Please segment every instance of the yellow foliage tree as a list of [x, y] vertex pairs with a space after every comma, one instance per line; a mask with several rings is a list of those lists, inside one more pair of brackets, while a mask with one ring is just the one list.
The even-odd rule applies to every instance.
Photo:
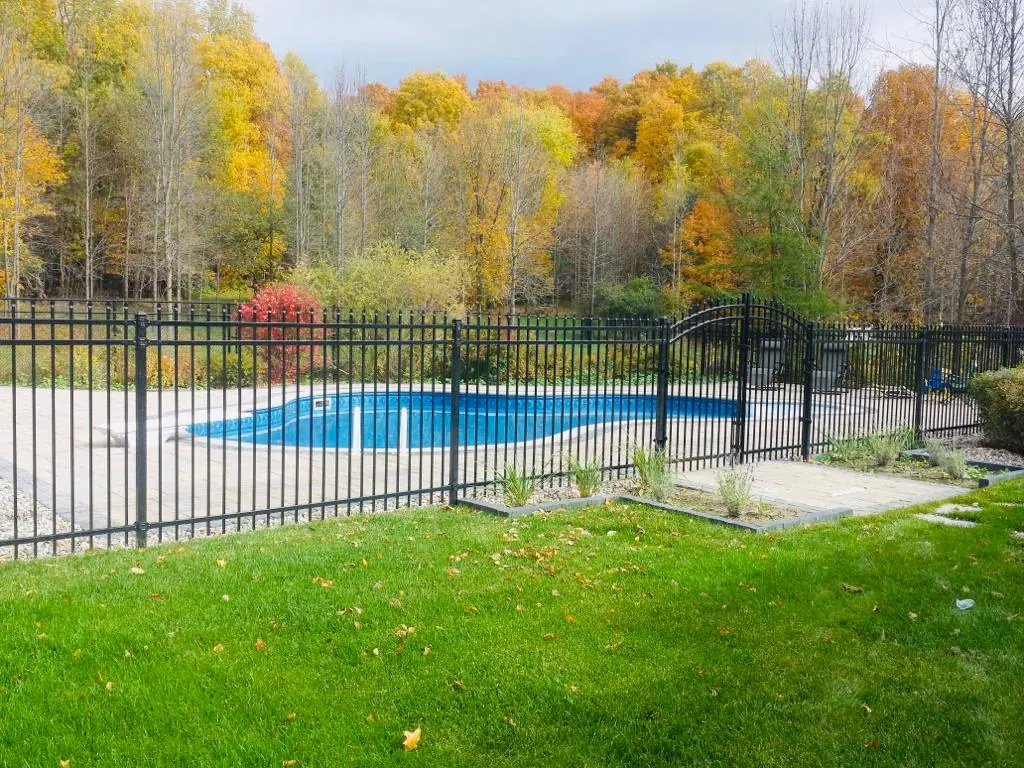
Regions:
[[413, 129], [436, 125], [440, 125], [449, 128], [456, 124], [470, 104], [470, 98], [464, 82], [440, 72], [425, 73], [417, 72], [403, 79], [393, 96], [392, 116], [395, 123]]

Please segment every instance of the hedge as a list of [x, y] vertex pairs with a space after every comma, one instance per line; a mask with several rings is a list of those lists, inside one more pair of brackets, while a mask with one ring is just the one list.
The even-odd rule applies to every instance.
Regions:
[[1024, 367], [1019, 368], [1002, 369], [977, 375], [971, 382], [971, 392], [977, 402], [985, 436], [992, 445], [1005, 448], [1020, 453], [1024, 453]]

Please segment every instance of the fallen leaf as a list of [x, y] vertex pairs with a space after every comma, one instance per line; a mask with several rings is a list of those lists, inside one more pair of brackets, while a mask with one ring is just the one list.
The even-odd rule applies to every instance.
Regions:
[[287, 714], [286, 718], [287, 722], [293, 722], [295, 721], [297, 717], [296, 713], [292, 712]]
[[862, 711], [866, 714], [871, 714], [872, 710], [870, 706], [866, 703], [862, 703], [861, 707]]
[[219, 644], [214, 645], [212, 650], [216, 653], [220, 653], [224, 652], [225, 648], [226, 647], [222, 644], [217, 643]]
[[865, 748], [876, 750], [880, 748], [881, 744], [880, 739], [875, 740], [864, 744]]
[[145, 571], [141, 567], [137, 566], [133, 566], [130, 570], [131, 573], [137, 575], [141, 575], [145, 573]]
[[471, 614], [476, 614], [480, 611], [473, 605], [465, 606], [464, 613]]
[[216, 562], [217, 565], [222, 568], [225, 568], [228, 562], [224, 559], [218, 559]]
[[918, 614], [914, 612], [909, 612], [908, 616], [911, 621], [916, 621], [918, 617]]
[[374, 713], [370, 713], [366, 718], [367, 722], [371, 722], [372, 723], [377, 722], [379, 721], [379, 717], [378, 715]]
[[113, 681], [108, 681], [105, 686], [106, 691], [112, 691], [114, 686]]
[[557, 633], [547, 633], [542, 636], [544, 640], [553, 640], [557, 638], [558, 637]]
[[297, 765], [298, 760], [292, 759], [287, 759], [282, 761], [282, 765], [286, 768]]
[[150, 600], [162, 600], [163, 598], [162, 594], [158, 593], [150, 593], [149, 596], [148, 596]]
[[432, 647], [429, 645], [426, 646], [425, 645], [422, 652], [424, 656], [428, 655], [431, 653]]
[[996, 591], [992, 591], [991, 593], [991, 597], [995, 599], [1003, 599], [1004, 595], [1000, 592]]
[[403, 731], [405, 738], [402, 744], [404, 751], [410, 751], [415, 750], [419, 746], [422, 734], [420, 726], [412, 731]]
[[843, 583], [841, 587], [843, 591], [850, 593], [857, 594], [863, 593], [863, 588], [847, 583]]
[[447, 575], [452, 577], [460, 575], [461, 571], [455, 567], [451, 567], [447, 569]]
[[576, 622], [576, 618], [572, 615], [566, 615], [565, 620], [566, 622], [571, 624]]
[[222, 601], [226, 601], [224, 602], [230, 601], [230, 595], [224, 593], [221, 597]]
[[261, 639], [257, 639], [255, 643], [255, 647], [258, 653], [259, 652], [263, 651], [265, 647], [265, 642]]
[[465, 686], [463, 682], [459, 680], [453, 680], [450, 685], [453, 690], [460, 691], [464, 690]]
[[70, 759], [64, 760], [66, 759], [61, 759], [60, 758], [59, 763], [60, 768], [70, 768]]
[[334, 582], [332, 580], [317, 576], [312, 581], [313, 584], [321, 586], [323, 588], [331, 588]]

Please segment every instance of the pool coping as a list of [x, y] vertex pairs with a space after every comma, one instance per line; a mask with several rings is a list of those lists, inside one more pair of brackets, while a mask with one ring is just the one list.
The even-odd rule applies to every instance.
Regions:
[[[504, 505], [473, 499], [459, 499], [459, 504], [482, 512], [513, 519], [544, 511], [596, 506], [609, 502], [623, 502], [644, 505], [667, 512], [718, 524], [758, 534], [765, 534], [806, 525], [834, 521], [851, 515], [853, 510], [843, 507], [824, 509], [786, 502], [786, 506], [809, 511], [806, 516], [760, 523], [753, 523], [731, 518], [714, 515], [668, 504], [630, 494], [613, 493], [609, 494], [596, 494], [590, 497], [566, 499], [515, 507], [508, 507]], [[698, 490], [707, 490], [696, 486], [677, 482], [676, 486]]]

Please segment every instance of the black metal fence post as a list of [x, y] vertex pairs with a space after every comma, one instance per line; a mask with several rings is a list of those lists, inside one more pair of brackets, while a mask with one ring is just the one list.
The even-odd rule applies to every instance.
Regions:
[[1008, 368], [1013, 366], [1011, 347], [1011, 328], [1007, 327], [1002, 332], [1002, 339], [1000, 355], [1000, 366], [1003, 368]]
[[143, 549], [146, 545], [148, 527], [147, 506], [147, 378], [148, 318], [146, 313], [138, 313], [135, 318], [135, 401], [135, 476], [136, 526], [137, 546]]
[[733, 423], [734, 431], [732, 445], [732, 451], [734, 459], [742, 463], [745, 457], [746, 445], [747, 393], [749, 374], [749, 354], [751, 315], [751, 294], [744, 293], [742, 300], [742, 312], [740, 329], [739, 354], [739, 368], [737, 380], [736, 414]]
[[813, 403], [815, 360], [815, 324], [810, 322], [806, 325], [805, 336], [805, 344], [803, 360], [803, 383], [804, 387], [802, 416], [801, 455], [804, 462], [809, 461], [811, 453], [811, 438], [813, 418]]
[[657, 451], [664, 453], [667, 447], [667, 407], [669, 380], [669, 351], [670, 341], [669, 336], [671, 327], [667, 318], [662, 318], [660, 322], [659, 335], [659, 352], [657, 378], [656, 404], [655, 443]]
[[456, 506], [458, 499], [459, 449], [461, 370], [461, 333], [462, 321], [454, 318], [452, 325], [451, 390], [451, 403], [449, 449], [449, 506]]
[[923, 434], [923, 423], [924, 403], [927, 392], [927, 380], [926, 369], [929, 351], [931, 330], [929, 326], [922, 328], [917, 341], [917, 351], [915, 363], [915, 400], [913, 428], [915, 441], [921, 441]]

